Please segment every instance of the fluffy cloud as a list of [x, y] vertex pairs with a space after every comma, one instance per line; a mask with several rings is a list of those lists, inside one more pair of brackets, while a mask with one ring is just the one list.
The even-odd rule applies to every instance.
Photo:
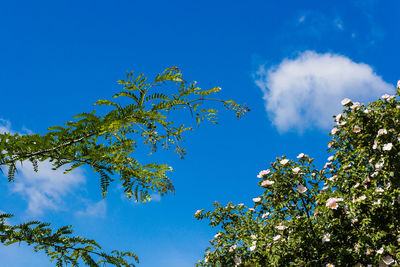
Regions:
[[281, 63], [266, 70], [264, 66], [260, 67], [257, 73], [255, 82], [263, 92], [266, 110], [273, 124], [282, 132], [294, 129], [300, 132], [312, 128], [329, 129], [332, 125], [332, 116], [342, 110], [340, 100], [347, 97], [355, 101], [366, 102], [376, 99], [385, 93], [390, 93], [394, 91], [394, 87], [381, 79], [368, 64], [357, 63], [344, 56], [330, 53], [321, 54], [311, 51], [302, 52], [296, 59], [285, 59]]

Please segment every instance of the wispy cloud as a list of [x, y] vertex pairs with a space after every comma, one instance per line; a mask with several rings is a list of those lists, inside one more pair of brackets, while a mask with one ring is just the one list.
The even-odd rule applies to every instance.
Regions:
[[337, 29], [342, 30], [344, 29], [344, 25], [343, 21], [340, 17], [336, 17], [333, 22], [334, 25]]
[[13, 131], [11, 129], [11, 124], [8, 120], [2, 119], [0, 119], [0, 134], [7, 133], [13, 133]]
[[[312, 36], [320, 38], [328, 34], [332, 34], [332, 31], [344, 31], [344, 23], [342, 17], [338, 15], [321, 13], [321, 12], [314, 10], [307, 10], [301, 12], [297, 17], [297, 22], [295, 23], [296, 27], [296, 31], [300, 31], [302, 35]], [[289, 24], [285, 27], [291, 28], [294, 26]]]
[[[48, 161], [44, 161], [39, 163], [39, 171], [35, 172], [31, 163], [29, 162], [25, 162], [17, 168], [17, 172], [15, 178], [15, 182], [9, 184], [10, 191], [21, 196], [27, 201], [28, 205], [27, 211], [29, 216], [35, 216], [42, 215], [47, 210], [59, 210], [64, 208], [64, 203], [63, 199], [75, 189], [86, 182], [86, 180], [82, 169], [77, 169], [67, 174], [63, 174], [68, 166], [53, 170], [53, 165]], [[8, 132], [15, 133], [11, 128], [11, 123], [6, 120], [0, 119], [0, 133]], [[23, 132], [29, 132], [26, 128]]]
[[288, 131], [293, 129], [302, 132], [307, 129], [314, 128], [326, 129], [332, 126], [332, 116], [341, 110], [340, 100], [347, 97], [356, 101], [365, 102], [375, 99], [384, 93], [393, 91], [394, 87], [381, 79], [373, 70], [371, 66], [363, 63], [357, 63], [344, 56], [330, 53], [320, 54], [313, 51], [307, 51], [300, 54], [295, 59], [284, 59], [279, 65], [266, 69], [263, 65], [258, 70], [255, 81], [262, 91], [264, 95], [265, 106], [271, 120], [280, 132]]
[[149, 196], [151, 197], [151, 201], [156, 202], [157, 202], [161, 201], [161, 197], [162, 198], [159, 194], [153, 193]]
[[298, 20], [298, 23], [303, 23], [305, 20], [306, 16], [305, 15], [301, 15]]
[[107, 204], [105, 200], [104, 199], [94, 203], [87, 203], [86, 209], [84, 210], [78, 211], [74, 214], [77, 216], [87, 217], [91, 217], [104, 218], [106, 215], [107, 208]]
[[20, 195], [28, 201], [28, 210], [29, 215], [34, 216], [42, 215], [45, 210], [59, 210], [63, 208], [65, 204], [63, 200], [66, 195], [71, 193], [75, 189], [84, 184], [86, 180], [81, 169], [75, 169], [74, 171], [64, 174], [66, 168], [62, 167], [56, 170], [52, 170], [52, 165], [49, 161], [39, 162], [39, 171], [35, 172], [30, 162], [25, 162], [22, 167], [18, 167], [18, 173], [15, 178], [15, 182], [9, 186], [11, 191]]

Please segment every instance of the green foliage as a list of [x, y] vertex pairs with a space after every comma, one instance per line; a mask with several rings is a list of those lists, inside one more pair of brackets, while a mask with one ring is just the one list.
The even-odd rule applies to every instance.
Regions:
[[[36, 134], [24, 135], [6, 133], [0, 135], [0, 147], [3, 151], [0, 155], [0, 165], [8, 166], [8, 179], [13, 182], [17, 162], [31, 161], [36, 170], [38, 161], [51, 160], [55, 169], [67, 164], [70, 166], [67, 172], [83, 165], [89, 166], [100, 175], [102, 193], [106, 194], [113, 175], [118, 174], [128, 197], [134, 196], [137, 201], [143, 201], [148, 199], [150, 191], [157, 192], [163, 195], [174, 190], [173, 186], [166, 174], [170, 169], [166, 164], [140, 164], [132, 155], [138, 145], [137, 139], [140, 138], [155, 152], [159, 146], [168, 150], [172, 145], [182, 157], [186, 152], [180, 145], [183, 133], [193, 128], [168, 120], [170, 112], [180, 109], [188, 109], [194, 114], [195, 120], [199, 123], [205, 119], [215, 122], [217, 110], [210, 108], [201, 108], [212, 102], [221, 102], [228, 108], [233, 109], [238, 117], [248, 111], [247, 107], [239, 105], [230, 100], [211, 99], [205, 97], [220, 91], [218, 87], [207, 90], [202, 90], [193, 83], [188, 83], [183, 80], [181, 72], [173, 66], [157, 76], [150, 84], [142, 74], [135, 78], [133, 73], [128, 73], [126, 81], [122, 80], [117, 82], [123, 86], [123, 90], [112, 97], [116, 99], [128, 98], [131, 103], [124, 106], [109, 100], [98, 100], [94, 105], [104, 105], [109, 106], [113, 109], [103, 116], [97, 115], [95, 110], [89, 113], [82, 113], [74, 116], [75, 121], [69, 121], [63, 126], [49, 127], [49, 132], [43, 135]], [[169, 88], [154, 92], [162, 86], [170, 86], [169, 82], [178, 88], [177, 93]]]
[[[18, 163], [30, 161], [35, 171], [41, 168], [39, 162], [47, 160], [52, 163], [54, 169], [67, 165], [66, 173], [82, 166], [87, 166], [100, 175], [100, 186], [103, 196], [106, 196], [109, 185], [118, 177], [128, 198], [132, 197], [140, 202], [151, 200], [150, 193], [155, 192], [162, 196], [169, 192], [174, 192], [174, 188], [166, 173], [173, 169], [165, 164], [153, 163], [143, 164], [133, 157], [140, 139], [154, 153], [159, 147], [166, 149], [173, 147], [182, 158], [186, 152], [180, 144], [183, 138], [183, 133], [194, 129], [168, 119], [173, 111], [188, 109], [198, 124], [205, 120], [216, 122], [217, 110], [207, 105], [221, 102], [225, 108], [234, 110], [238, 118], [249, 110], [246, 106], [241, 106], [230, 100], [226, 101], [208, 97], [221, 91], [218, 87], [206, 90], [197, 87], [195, 82], [187, 84], [178, 68], [172, 67], [157, 75], [152, 83], [142, 74], [135, 77], [132, 72], [127, 74], [127, 78], [117, 82], [123, 87], [122, 91], [113, 96], [114, 100], [98, 100], [94, 105], [107, 106], [110, 111], [103, 116], [97, 115], [95, 110], [73, 116], [74, 120], [59, 126], [49, 127], [47, 133], [25, 135], [6, 133], [0, 135], [0, 165], [8, 169], [8, 181], [14, 181]], [[44, 250], [59, 266], [70, 263], [77, 266], [80, 259], [89, 266], [97, 266], [101, 263], [109, 263], [118, 266], [134, 266], [126, 261], [126, 256], [138, 261], [134, 253], [114, 251], [110, 254], [104, 253], [95, 241], [77, 237], [68, 237], [72, 232], [69, 226], [53, 232], [46, 223], [32, 222], [15, 226], [5, 225], [5, 219], [11, 215], [4, 214], [0, 216], [1, 227], [0, 231], [2, 243], [7, 245], [17, 242], [25, 242], [29, 245], [33, 244], [36, 250]], [[122, 106], [115, 100], [124, 100], [127, 104]], [[97, 262], [92, 256], [99, 258]]]
[[25, 242], [28, 246], [33, 245], [35, 251], [43, 250], [49, 256], [50, 260], [56, 262], [56, 266], [64, 266], [64, 264], [71, 264], [78, 267], [78, 259], [82, 259], [86, 265], [95, 267], [100, 266], [104, 263], [108, 263], [117, 266], [135, 266], [128, 262], [126, 258], [132, 258], [135, 262], [139, 262], [138, 257], [134, 254], [130, 252], [122, 252], [114, 251], [109, 254], [102, 252], [101, 246], [94, 241], [79, 237], [69, 237], [73, 232], [70, 226], [63, 227], [54, 231], [49, 228], [50, 224], [35, 221], [13, 226], [6, 224], [6, 219], [14, 217], [9, 214], [0, 214], [0, 242], [7, 246], [16, 243]]
[[[295, 162], [282, 157], [272, 164], [270, 168], [259, 173], [259, 186], [265, 189], [262, 195], [254, 199], [254, 208], [248, 208], [241, 204], [237, 205], [229, 203], [225, 208], [217, 203], [214, 211], [199, 210], [194, 216], [198, 219], [208, 219], [212, 227], [216, 227], [220, 230], [211, 242], [203, 261], [198, 262], [198, 266], [375, 266], [398, 265], [400, 261], [400, 150], [400, 104], [395, 96], [384, 95], [381, 99], [367, 105], [355, 103], [347, 99], [342, 101], [345, 107], [343, 113], [336, 116], [337, 125], [332, 129], [329, 150], [332, 154], [324, 168], [318, 169], [312, 164], [313, 160], [302, 152]], [[400, 96], [400, 88], [395, 95]]]

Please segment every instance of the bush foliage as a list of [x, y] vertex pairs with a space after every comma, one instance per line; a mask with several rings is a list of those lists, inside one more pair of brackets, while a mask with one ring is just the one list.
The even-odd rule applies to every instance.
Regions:
[[225, 207], [216, 202], [213, 211], [198, 210], [194, 216], [198, 219], [206, 219], [212, 227], [216, 227], [219, 231], [210, 242], [211, 246], [206, 251], [205, 258], [196, 265], [201, 266], [375, 266], [398, 265], [400, 261], [400, 145], [400, 89], [398, 85], [396, 95], [383, 95], [381, 99], [366, 105], [345, 99], [341, 102], [344, 108], [342, 113], [334, 117], [336, 125], [331, 132], [331, 140], [328, 145], [329, 158], [324, 167], [319, 169], [314, 166], [312, 158], [302, 152], [294, 161], [283, 156], [272, 163], [271, 167], [259, 173], [259, 186], [264, 189], [263, 195], [253, 198], [254, 206], [250, 208], [240, 204], [236, 205], [229, 203]]

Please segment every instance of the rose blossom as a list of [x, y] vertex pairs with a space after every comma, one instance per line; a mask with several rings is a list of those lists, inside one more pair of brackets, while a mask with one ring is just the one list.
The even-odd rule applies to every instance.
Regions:
[[354, 202], [358, 202], [362, 201], [366, 199], [366, 196], [364, 195], [362, 196], [361, 196], [358, 198], [352, 201]]
[[357, 102], [353, 103], [353, 105], [351, 107], [352, 110], [356, 109], [355, 108], [360, 106], [360, 103], [358, 102]]
[[197, 216], [197, 215], [201, 214], [202, 210], [198, 210], [195, 212], [195, 216]]
[[366, 255], [370, 255], [373, 251], [372, 249], [367, 249], [366, 251]]
[[392, 149], [393, 145], [392, 143], [387, 143], [389, 144], [385, 144], [382, 149], [384, 151], [390, 151]]
[[280, 161], [280, 164], [284, 165], [288, 163], [290, 161], [288, 159], [284, 159]]
[[380, 170], [384, 165], [384, 162], [380, 162], [376, 164], [375, 165], [376, 170]]
[[377, 201], [372, 204], [373, 205], [380, 205], [381, 203], [381, 199], [378, 199]]
[[253, 202], [257, 203], [261, 201], [261, 198], [259, 197], [255, 198], [253, 198]]
[[302, 185], [298, 185], [296, 188], [296, 191], [300, 192], [298, 193], [303, 193], [307, 191], [308, 190], [307, 187], [306, 187]]
[[235, 265], [239, 265], [243, 263], [242, 262], [241, 258], [237, 257], [235, 258], [234, 259]]
[[267, 212], [263, 214], [262, 217], [264, 219], [268, 217], [270, 213], [268, 212]]
[[355, 125], [353, 131], [355, 133], [359, 133], [361, 130], [361, 128], [357, 125]]
[[392, 265], [390, 264], [394, 263], [394, 259], [390, 256], [389, 255], [385, 256], [382, 260], [386, 265]]
[[375, 192], [381, 193], [384, 192], [384, 189], [380, 187], [377, 187], [375, 190]]
[[297, 174], [298, 172], [299, 174], [300, 168], [298, 167], [296, 167], [292, 169], [293, 173]]
[[326, 179], [330, 181], [335, 181], [337, 177], [335, 174], [334, 176], [333, 176], [329, 178]]
[[268, 180], [264, 180], [261, 184], [262, 187], [266, 187], [275, 183], [274, 181]]
[[300, 153], [297, 157], [299, 159], [304, 157], [306, 155], [304, 153]]
[[328, 233], [329, 234], [325, 234], [322, 239], [322, 241], [323, 243], [331, 241], [330, 240], [330, 236], [332, 236]]
[[281, 231], [282, 231], [288, 228], [288, 227], [283, 225], [279, 225], [275, 227], [277, 229]]
[[377, 136], [384, 135], [382, 134], [387, 134], [387, 130], [385, 129], [379, 129], [378, 132]]
[[337, 133], [338, 129], [335, 127], [331, 130], [331, 134], [334, 135]]
[[339, 122], [343, 116], [342, 114], [338, 114], [335, 119], [337, 123], [338, 122]]
[[338, 206], [337, 202], [342, 201], [344, 200], [342, 198], [338, 198], [334, 197], [336, 198], [329, 198], [327, 201], [326, 206], [332, 209], [337, 209], [338, 207]]
[[278, 235], [274, 237], [273, 240], [276, 241], [280, 239], [281, 237], [281, 235]]
[[342, 100], [341, 103], [343, 106], [344, 106], [350, 103], [351, 102], [352, 102], [350, 99], [346, 98]]
[[264, 170], [260, 171], [258, 175], [257, 176], [258, 178], [262, 178], [269, 174], [270, 172], [270, 170], [268, 169], [266, 170]]
[[378, 145], [377, 141], [374, 141], [373, 147], [371, 148], [376, 149], [377, 149], [377, 145]]

